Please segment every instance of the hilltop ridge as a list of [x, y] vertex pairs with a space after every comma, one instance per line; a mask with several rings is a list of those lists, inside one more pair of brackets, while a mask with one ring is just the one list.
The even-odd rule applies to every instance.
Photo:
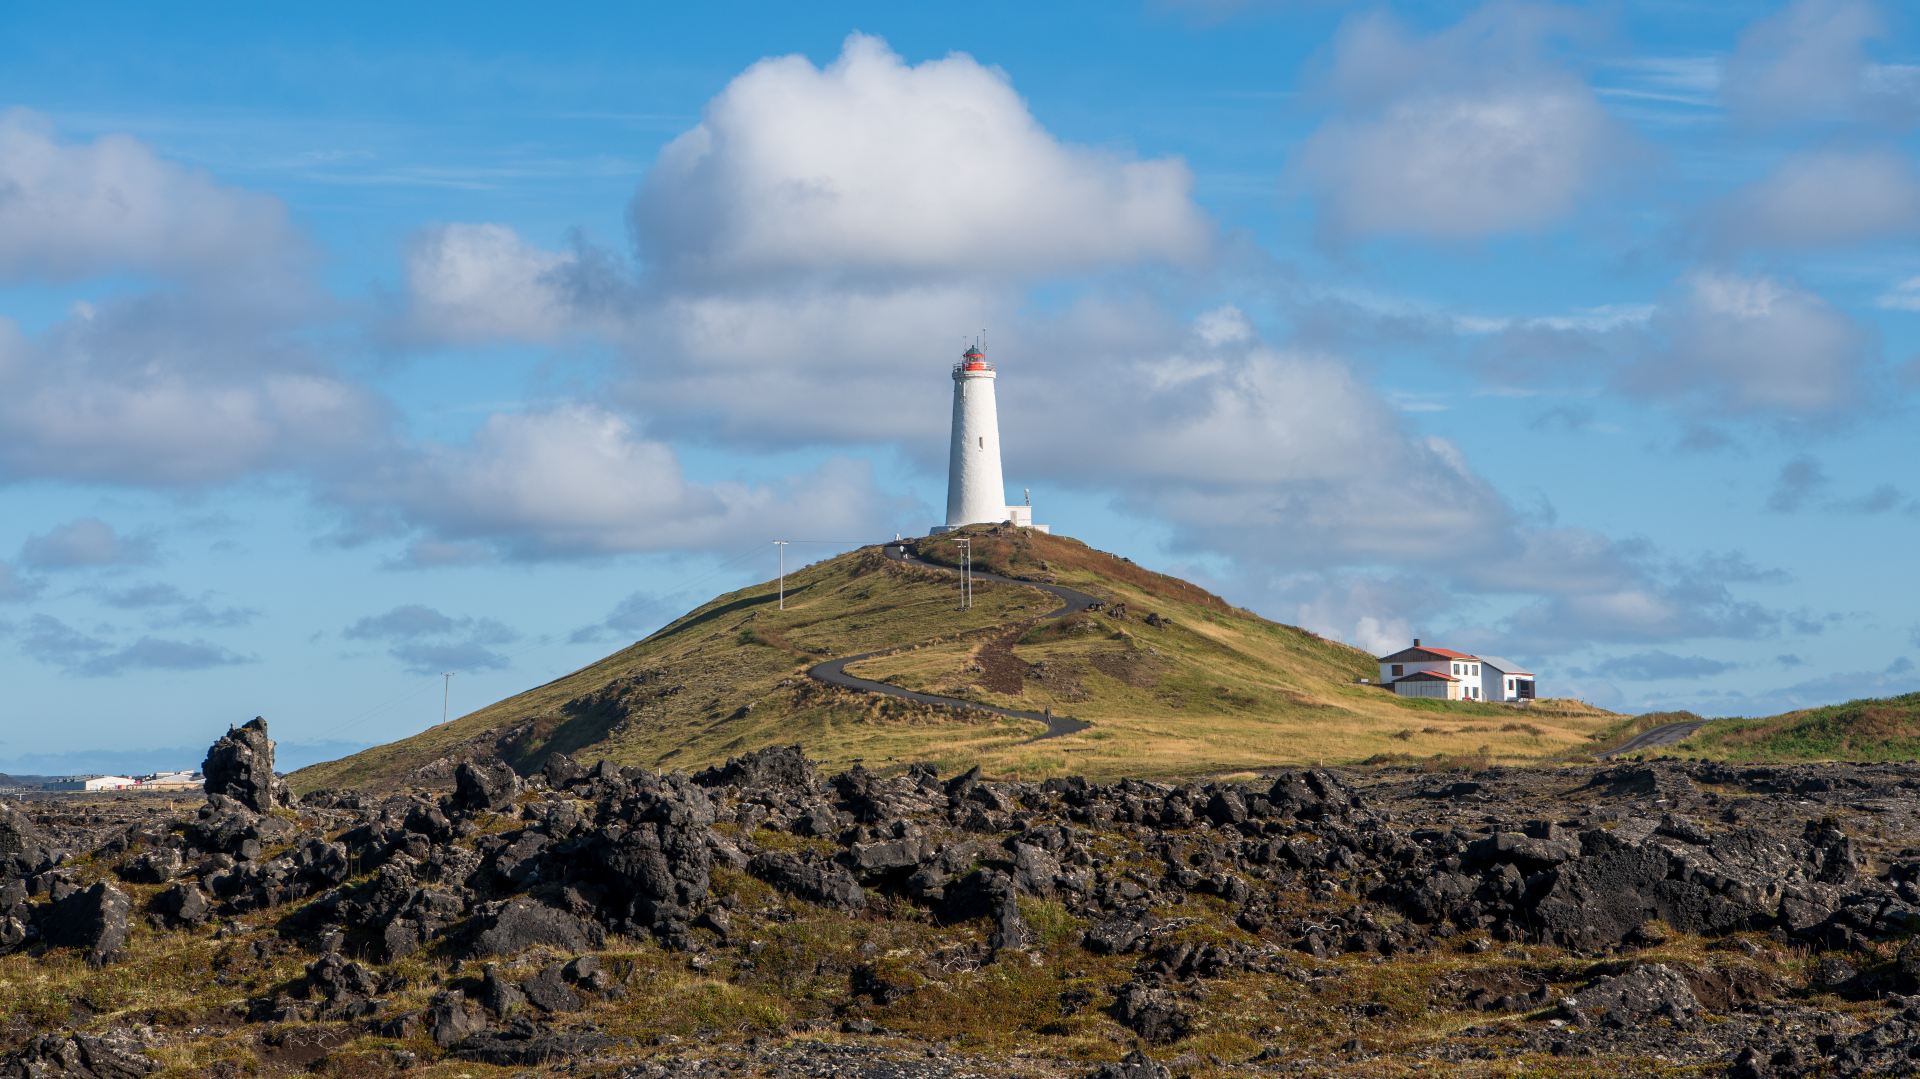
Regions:
[[[1359, 682], [1376, 673], [1368, 652], [1257, 616], [1198, 586], [1064, 537], [996, 526], [968, 528], [975, 568], [1017, 580], [976, 582], [973, 608], [961, 611], [949, 539], [907, 541], [917, 557], [889, 559], [882, 544], [861, 548], [788, 573], [784, 611], [771, 580], [719, 596], [629, 647], [553, 681], [400, 741], [297, 772], [298, 788], [445, 783], [461, 759], [499, 759], [527, 772], [556, 752], [630, 766], [695, 769], [762, 747], [797, 743], [822, 762], [890, 768], [917, 761], [1019, 777], [1218, 774], [1287, 764], [1448, 755], [1519, 762], [1575, 747], [1613, 716], [1574, 702], [1540, 702], [1524, 712], [1498, 705], [1408, 700]], [[1016, 715], [887, 697], [820, 683], [808, 669], [842, 656], [849, 675]], [[1061, 603], [1038, 586], [1049, 584], [1093, 596], [1095, 607], [1048, 620]], [[1089, 727], [1041, 743], [1042, 724], [1017, 713], [1073, 717]]]

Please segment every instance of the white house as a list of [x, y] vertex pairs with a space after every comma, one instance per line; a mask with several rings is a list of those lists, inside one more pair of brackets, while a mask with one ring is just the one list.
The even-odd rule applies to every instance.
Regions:
[[1440, 647], [1424, 646], [1416, 637], [1411, 647], [1379, 658], [1380, 684], [1400, 695], [1455, 700], [1481, 700], [1503, 702], [1534, 699], [1534, 676], [1509, 661], [1495, 657], [1482, 657]]
[[130, 777], [112, 776], [98, 776], [83, 780], [83, 789], [90, 792], [125, 789], [136, 785], [136, 780]]
[[1529, 701], [1535, 699], [1535, 675], [1507, 659], [1494, 656], [1480, 656], [1479, 660], [1483, 669], [1483, 678], [1488, 700], [1499, 702]]

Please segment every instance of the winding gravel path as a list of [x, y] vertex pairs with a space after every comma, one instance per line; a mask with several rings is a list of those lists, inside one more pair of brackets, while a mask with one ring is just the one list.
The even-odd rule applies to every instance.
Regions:
[[[883, 653], [871, 652], [824, 661], [807, 669], [808, 676], [825, 683], [859, 691], [879, 694], [926, 704], [969, 709], [1043, 724], [1046, 730], [1029, 741], [1036, 743], [1090, 728], [1089, 722], [1052, 714], [1005, 708], [953, 697], [921, 692], [848, 674], [845, 667]], [[1094, 596], [1057, 585], [1016, 579], [976, 570], [972, 575], [976, 579], [1043, 590], [1061, 600], [1062, 606], [1044, 616], [1043, 620], [1057, 619], [1086, 610], [1098, 601]], [[916, 564], [958, 576], [961, 570], [923, 561], [914, 557], [901, 542], [894, 542], [882, 548], [887, 558], [900, 562]]]
[[1704, 726], [1706, 721], [1685, 721], [1657, 726], [1639, 734], [1620, 746], [1599, 754], [1600, 758], [1607, 759], [1633, 752], [1677, 743]]

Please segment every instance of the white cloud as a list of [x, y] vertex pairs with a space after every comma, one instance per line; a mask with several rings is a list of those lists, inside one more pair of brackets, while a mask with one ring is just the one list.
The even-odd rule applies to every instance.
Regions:
[[1415, 435], [1387, 403], [1339, 359], [1323, 354], [1272, 348], [1257, 340], [1231, 338], [1210, 346], [1202, 332], [1218, 324], [1217, 312], [1176, 348], [1131, 356], [1104, 355], [1094, 350], [1081, 362], [1022, 374], [1017, 394], [1011, 381], [1001, 407], [1026, 457], [1014, 474], [1039, 472], [1071, 484], [1116, 490], [1128, 508], [1170, 521], [1187, 543], [1268, 560], [1361, 565], [1383, 560], [1426, 562], [1484, 548], [1506, 525], [1506, 507], [1448, 443]]
[[1909, 121], [1920, 114], [1920, 83], [1912, 69], [1874, 62], [1867, 45], [1886, 36], [1888, 27], [1878, 6], [1870, 0], [1796, 0], [1744, 30], [1725, 66], [1721, 87], [1724, 100], [1737, 117], [1750, 124], [1773, 125], [1830, 121]]
[[1871, 340], [1849, 317], [1809, 291], [1771, 277], [1697, 272], [1657, 313], [1653, 325], [1663, 343], [1622, 372], [1622, 386], [1632, 394], [1683, 401], [1710, 412], [1809, 419], [1832, 418], [1859, 400]]
[[543, 250], [527, 243], [512, 229], [497, 224], [448, 224], [425, 229], [412, 240], [407, 257], [408, 309], [405, 329], [419, 336], [452, 341], [481, 342], [504, 339], [544, 341], [584, 327], [574, 325], [576, 313], [566, 294], [561, 277], [575, 261], [570, 254]]
[[203, 173], [163, 160], [136, 139], [112, 134], [85, 144], [60, 142], [44, 119], [22, 109], [0, 110], [0, 278], [70, 279], [133, 271], [238, 277], [282, 261], [300, 250], [279, 200], [219, 184]]
[[385, 420], [381, 406], [365, 390], [334, 375], [271, 329], [251, 325], [213, 299], [174, 296], [118, 302], [85, 312], [30, 342], [0, 318], [0, 482], [41, 478], [106, 483], [193, 485], [222, 482], [264, 469], [284, 469], [334, 455], [356, 454], [380, 441]]
[[1454, 26], [1420, 38], [1390, 16], [1370, 15], [1349, 22], [1335, 46], [1329, 81], [1339, 111], [1304, 145], [1297, 167], [1320, 203], [1323, 223], [1336, 236], [1401, 234], [1453, 240], [1541, 228], [1564, 216], [1626, 150], [1625, 139], [1584, 81], [1551, 61], [1549, 42], [1579, 30], [1579, 22], [1552, 9], [1491, 5]]
[[94, 517], [83, 517], [30, 537], [22, 545], [20, 559], [23, 564], [42, 569], [62, 569], [144, 564], [153, 561], [155, 544], [151, 536], [123, 536], [106, 522]]
[[1023, 275], [1138, 261], [1194, 258], [1209, 244], [1209, 225], [1190, 199], [1191, 175], [1174, 159], [1145, 160], [1060, 142], [1037, 122], [1003, 73], [961, 54], [910, 66], [877, 38], [854, 33], [837, 59], [822, 70], [799, 55], [762, 60], [734, 79], [705, 109], [701, 123], [669, 144], [645, 178], [632, 207], [634, 230], [647, 261], [682, 273], [734, 276], [786, 271], [965, 274], [993, 271]]
[[700, 484], [686, 479], [672, 447], [640, 436], [626, 420], [593, 406], [575, 405], [541, 411], [493, 415], [465, 446], [431, 445], [340, 485], [335, 496], [364, 519], [368, 531], [419, 532], [430, 542], [481, 542], [514, 558], [553, 558], [733, 545], [743, 536], [795, 533], [857, 538], [876, 535], [886, 520], [866, 465], [836, 460], [776, 488], [735, 483]]
[[1282, 579], [1269, 587], [1278, 617], [1332, 639], [1344, 641], [1380, 656], [1405, 646], [1427, 620], [1439, 616], [1456, 602], [1437, 581], [1417, 575], [1385, 576], [1316, 574], [1309, 577]]
[[1713, 243], [1724, 249], [1764, 246], [1802, 247], [1909, 239], [1920, 227], [1920, 173], [1905, 155], [1886, 149], [1860, 151], [1818, 151], [1791, 157], [1770, 175], [1733, 194], [1712, 213], [1709, 223]]

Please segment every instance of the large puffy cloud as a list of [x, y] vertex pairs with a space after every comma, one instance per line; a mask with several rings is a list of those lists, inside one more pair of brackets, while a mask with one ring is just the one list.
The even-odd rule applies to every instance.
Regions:
[[1187, 544], [1256, 557], [1322, 565], [1435, 561], [1486, 548], [1509, 524], [1507, 507], [1445, 441], [1420, 437], [1348, 365], [1329, 355], [1272, 348], [1256, 338], [1232, 308], [1203, 315], [1193, 334], [1170, 350], [1130, 356], [1093, 352], [1028, 373], [1007, 392], [1008, 447], [1023, 446], [1027, 470], [1065, 483], [1117, 491], [1125, 507], [1169, 520]]
[[1920, 173], [1906, 156], [1886, 148], [1861, 151], [1818, 151], [1790, 158], [1770, 175], [1732, 194], [1709, 217], [1710, 240], [1717, 248], [1730, 249], [1759, 246], [1803, 247], [1907, 239], [1920, 229]]
[[0, 112], [0, 279], [40, 277], [67, 279], [134, 271], [240, 276], [283, 261], [301, 249], [278, 199], [221, 185], [204, 174], [164, 160], [136, 139], [111, 134], [86, 144], [62, 142], [42, 119], [22, 109]]
[[356, 454], [383, 437], [385, 410], [367, 391], [333, 373], [275, 328], [229, 317], [212, 298], [160, 294], [86, 309], [32, 341], [0, 318], [0, 482], [40, 478], [122, 484], [195, 485], [228, 481], [257, 471], [310, 465], [317, 459]]
[[1584, 80], [1550, 60], [1548, 43], [1578, 30], [1578, 23], [1553, 9], [1497, 3], [1436, 34], [1419, 38], [1389, 15], [1366, 15], [1344, 26], [1332, 56], [1329, 85], [1337, 112], [1305, 145], [1297, 165], [1318, 200], [1327, 229], [1339, 236], [1398, 234], [1443, 238], [1468, 238], [1539, 228], [1559, 219], [1606, 173], [1627, 144]]
[[687, 480], [672, 446], [643, 437], [625, 418], [595, 407], [575, 405], [489, 417], [466, 445], [428, 445], [341, 484], [334, 495], [361, 518], [363, 531], [417, 534], [439, 543], [476, 543], [516, 558], [557, 558], [733, 545], [743, 536], [814, 533], [858, 539], [878, 534], [889, 518], [867, 467], [838, 460], [776, 488], [730, 482], [703, 484]]
[[1022, 275], [1145, 259], [1188, 259], [1207, 246], [1209, 227], [1189, 197], [1191, 174], [1178, 160], [1141, 160], [1060, 142], [1038, 124], [1004, 74], [961, 54], [910, 66], [877, 38], [854, 33], [837, 59], [822, 70], [798, 55], [769, 59], [751, 66], [707, 105], [700, 124], [671, 143], [648, 173], [631, 209], [634, 230], [645, 258], [680, 272], [729, 277], [795, 270], [949, 273], [994, 270]]
[[145, 274], [164, 279], [150, 291], [74, 307], [71, 317], [29, 337], [0, 317], [0, 482], [41, 479], [140, 485], [200, 485], [224, 482], [259, 471], [305, 467], [379, 441], [387, 418], [374, 397], [316, 358], [312, 344], [330, 307], [309, 276], [306, 246], [273, 198], [233, 188], [162, 159], [136, 140], [111, 135], [83, 145], [62, 142], [32, 116], [16, 111], [0, 115], [0, 278], [54, 279]]
[[1869, 54], [1868, 45], [1886, 36], [1888, 28], [1879, 6], [1869, 0], [1796, 0], [1745, 29], [1724, 68], [1721, 84], [1722, 97], [1737, 117], [1750, 124], [1769, 125], [1852, 120], [1910, 121], [1920, 114], [1920, 79], [1913, 68], [1876, 63]]
[[1684, 402], [1711, 412], [1802, 419], [1832, 418], [1860, 400], [1872, 341], [1852, 319], [1816, 295], [1790, 283], [1769, 277], [1704, 272], [1695, 274], [1654, 316], [1657, 346], [1622, 372], [1622, 384], [1630, 393]]

